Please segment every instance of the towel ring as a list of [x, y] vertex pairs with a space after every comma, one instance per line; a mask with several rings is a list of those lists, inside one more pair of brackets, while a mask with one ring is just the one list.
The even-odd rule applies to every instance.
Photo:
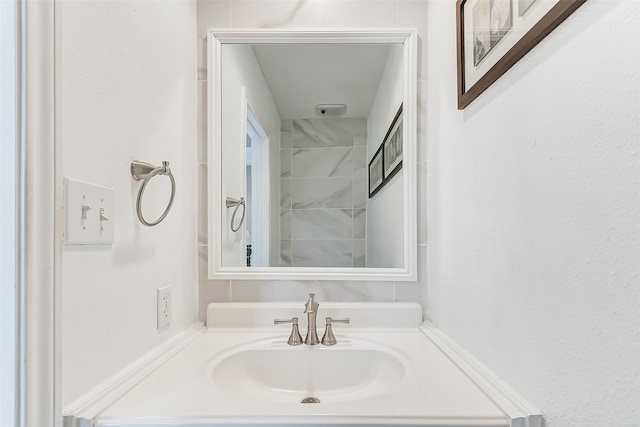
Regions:
[[[136, 205], [137, 214], [138, 218], [143, 225], [151, 227], [156, 225], [163, 221], [171, 209], [175, 195], [175, 181], [169, 166], [169, 162], [164, 161], [162, 166], [157, 167], [147, 163], [134, 160], [131, 164], [130, 169], [133, 179], [137, 181], [143, 181], [138, 193]], [[169, 202], [164, 212], [156, 221], [150, 222], [146, 221], [142, 213], [142, 198], [147, 184], [155, 175], [168, 175], [171, 182], [171, 194]]]
[[[238, 200], [227, 196], [226, 201], [226, 207], [228, 208], [235, 207], [231, 220], [231, 224], [230, 224], [232, 232], [237, 232], [241, 227], [244, 221], [246, 212], [246, 206], [245, 199], [242, 197]], [[239, 223], [237, 227], [234, 228], [234, 224], [237, 212], [240, 206], [243, 206], [242, 216]]]

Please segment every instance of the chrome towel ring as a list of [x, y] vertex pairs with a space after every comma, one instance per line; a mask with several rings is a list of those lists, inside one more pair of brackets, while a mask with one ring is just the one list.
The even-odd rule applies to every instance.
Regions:
[[[226, 208], [235, 207], [232, 217], [230, 226], [232, 232], [237, 232], [241, 227], [244, 221], [246, 212], [246, 208], [245, 199], [242, 197], [238, 200], [227, 196], [226, 201]], [[244, 207], [242, 211], [242, 216], [239, 223], [237, 227], [234, 227], [235, 220], [237, 212], [240, 206]]]
[[[169, 166], [169, 162], [163, 160], [163, 165], [157, 167], [144, 162], [134, 160], [131, 164], [130, 167], [131, 174], [134, 180], [138, 181], [142, 180], [143, 182], [138, 193], [136, 205], [138, 218], [143, 225], [148, 226], [154, 226], [163, 221], [171, 209], [175, 195], [175, 181]], [[143, 216], [141, 207], [144, 191], [148, 182], [156, 175], [168, 175], [171, 182], [171, 194], [169, 202], [164, 212], [156, 221], [150, 222], [146, 221]]]

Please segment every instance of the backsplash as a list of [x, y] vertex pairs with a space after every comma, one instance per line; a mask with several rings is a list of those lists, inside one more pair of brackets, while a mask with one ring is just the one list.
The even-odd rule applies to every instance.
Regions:
[[312, 266], [329, 267], [366, 267], [366, 201], [367, 197], [366, 172], [366, 119], [317, 118], [317, 119], [282, 120], [281, 145], [281, 266], [308, 267]]

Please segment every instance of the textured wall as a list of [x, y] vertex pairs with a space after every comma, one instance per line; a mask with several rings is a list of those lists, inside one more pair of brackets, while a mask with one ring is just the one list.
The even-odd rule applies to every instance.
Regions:
[[[425, 130], [424, 97], [426, 70], [423, 66], [426, 32], [427, 0], [325, 0], [321, 1], [295, 0], [198, 0], [198, 44], [199, 60], [198, 75], [199, 113], [198, 117], [200, 148], [198, 160], [199, 180], [199, 239], [200, 318], [204, 320], [206, 303], [213, 301], [304, 301], [307, 292], [316, 291], [320, 301], [402, 301], [425, 302], [421, 281], [425, 281], [426, 247], [426, 153], [424, 135]], [[284, 281], [221, 281], [207, 280], [207, 199], [206, 178], [207, 174], [206, 133], [206, 28], [274, 28], [278, 27], [305, 28], [368, 28], [413, 27], [418, 29], [418, 145], [417, 150], [418, 196], [418, 282], [406, 282]]]
[[307, 267], [311, 266], [330, 267], [364, 267], [366, 262], [366, 202], [367, 198], [366, 139], [366, 119], [348, 119], [323, 118], [286, 120], [282, 121], [281, 159], [281, 266]]
[[[63, 1], [56, 1], [56, 135], [63, 160], [62, 175], [115, 188], [115, 243], [111, 246], [65, 246], [63, 255], [62, 314], [62, 381], [63, 407], [197, 320], [196, 272], [196, 173], [193, 166], [196, 160], [196, 55], [194, 39], [196, 16], [196, 2], [186, 0], [163, 2], [126, 1]], [[164, 160], [170, 161], [178, 189], [172, 209], [164, 222], [153, 228], [144, 227], [136, 217], [135, 202], [140, 184], [132, 180], [129, 171], [130, 162], [135, 159], [157, 164]], [[168, 179], [158, 176], [146, 187], [144, 213], [156, 219], [165, 207], [169, 192]], [[160, 332], [156, 331], [156, 287], [172, 285], [173, 315], [171, 328]]]
[[548, 427], [638, 427], [640, 416], [640, 225], [640, 78], [639, 2], [590, 0], [463, 112], [456, 109], [455, 2], [429, 1], [427, 135], [428, 139], [429, 319], [545, 413]]

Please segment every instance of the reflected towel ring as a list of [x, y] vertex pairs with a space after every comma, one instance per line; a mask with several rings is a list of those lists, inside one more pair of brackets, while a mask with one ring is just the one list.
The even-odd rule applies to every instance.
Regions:
[[[242, 196], [239, 200], [227, 196], [226, 201], [226, 207], [228, 208], [235, 207], [231, 220], [231, 224], [230, 224], [232, 232], [237, 232], [241, 227], [244, 221], [246, 212], [246, 207], [245, 200]], [[234, 228], [234, 224], [237, 212], [240, 206], [243, 206], [242, 216], [239, 223], [237, 227]]]
[[[164, 161], [162, 166], [156, 167], [148, 163], [137, 161], [134, 160], [131, 164], [130, 169], [133, 179], [137, 181], [142, 180], [143, 182], [138, 193], [136, 205], [137, 214], [138, 218], [143, 225], [151, 227], [156, 225], [163, 221], [171, 209], [175, 196], [175, 181], [169, 166], [169, 162]], [[155, 175], [168, 175], [171, 182], [171, 194], [169, 202], [164, 212], [156, 221], [150, 222], [146, 221], [143, 216], [141, 207], [142, 203], [142, 198], [147, 184]]]

